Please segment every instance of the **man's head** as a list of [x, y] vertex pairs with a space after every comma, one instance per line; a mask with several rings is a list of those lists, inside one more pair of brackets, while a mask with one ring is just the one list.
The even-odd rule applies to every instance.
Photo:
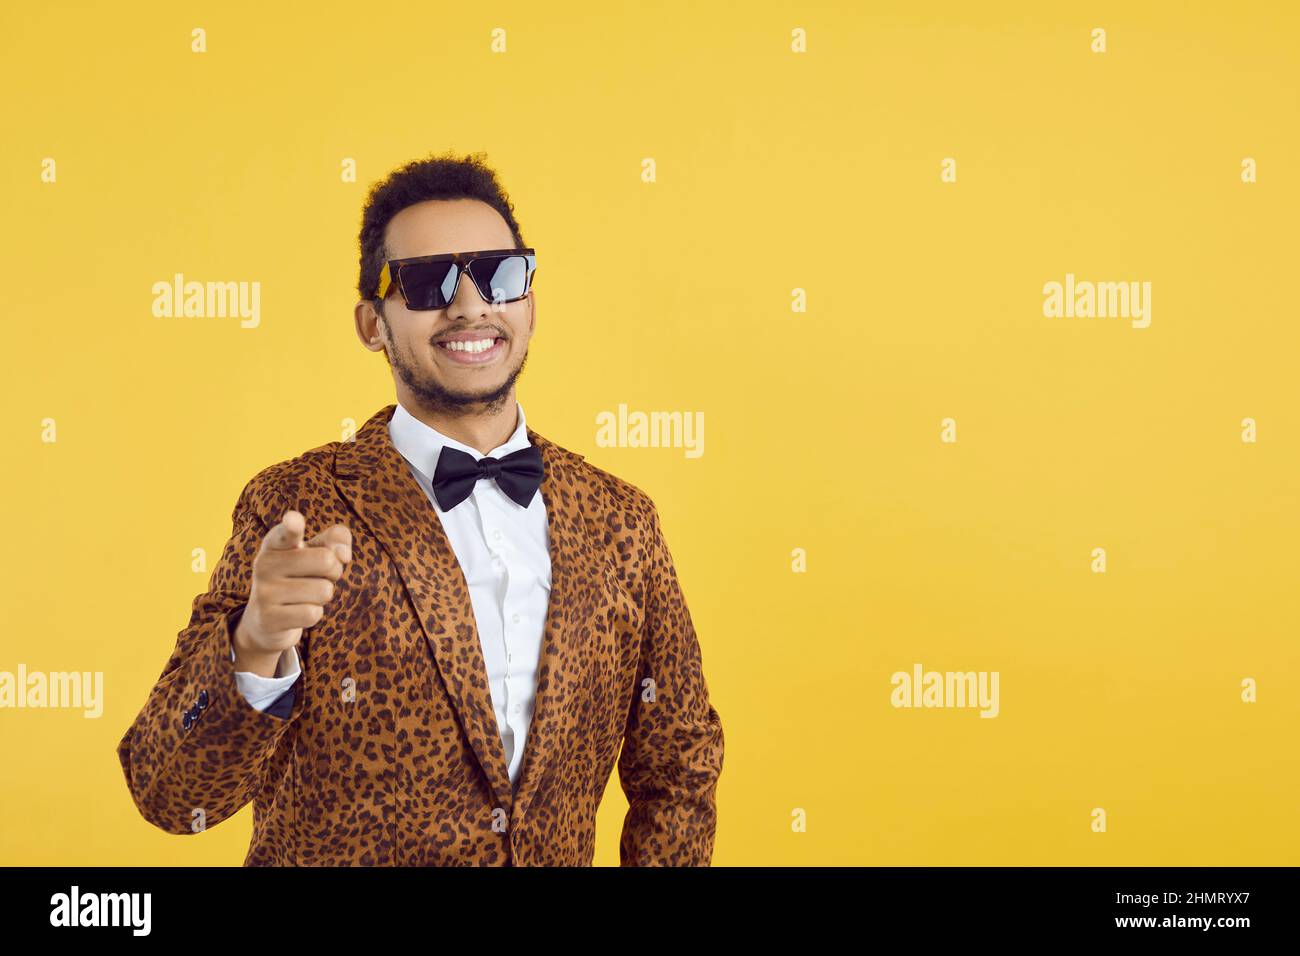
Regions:
[[[357, 334], [367, 349], [384, 352], [394, 374], [399, 398], [432, 411], [455, 414], [496, 413], [514, 401], [514, 384], [524, 367], [536, 317], [535, 293], [530, 289], [524, 299], [503, 303], [486, 302], [469, 275], [462, 275], [452, 300], [444, 309], [410, 310], [395, 282], [382, 301], [376, 298], [380, 271], [387, 260], [420, 256], [526, 247], [511, 206], [493, 171], [483, 164], [480, 153], [462, 157], [435, 157], [407, 164], [371, 189], [362, 217], [359, 292], [361, 299], [354, 308]], [[496, 341], [489, 352], [451, 350], [438, 343], [450, 337], [463, 338], [465, 333]]]

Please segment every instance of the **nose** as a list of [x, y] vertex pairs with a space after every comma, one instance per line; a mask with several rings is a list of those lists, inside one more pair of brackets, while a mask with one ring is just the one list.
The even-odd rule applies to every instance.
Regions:
[[462, 316], [472, 319], [491, 315], [491, 304], [483, 299], [476, 285], [463, 267], [459, 272], [456, 291], [447, 309], [448, 318], [453, 319]]

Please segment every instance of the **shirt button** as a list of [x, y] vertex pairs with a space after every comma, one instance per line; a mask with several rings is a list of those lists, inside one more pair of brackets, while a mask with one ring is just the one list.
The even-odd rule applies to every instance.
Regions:
[[497, 529], [493, 531], [493, 538], [498, 541], [502, 539], [502, 535], [501, 530]]
[[512, 623], [518, 624], [521, 619], [519, 613], [512, 614]]

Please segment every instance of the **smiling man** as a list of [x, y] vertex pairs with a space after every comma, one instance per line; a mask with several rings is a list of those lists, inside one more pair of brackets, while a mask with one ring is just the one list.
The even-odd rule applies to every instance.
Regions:
[[233, 510], [233, 533], [156, 686], [117, 749], [133, 799], [146, 820], [172, 834], [198, 833], [253, 802], [255, 829], [245, 865], [590, 865], [594, 855], [596, 809], [615, 767], [629, 805], [619, 846], [622, 865], [710, 865], [716, 822], [715, 793], [723, 762], [723, 732], [703, 675], [700, 648], [654, 503], [640, 490], [529, 428], [515, 390], [536, 326], [536, 250], [527, 246], [495, 174], [477, 156], [429, 158], [406, 165], [371, 190], [363, 216], [356, 331], [365, 348], [386, 354], [398, 400], [374, 413], [351, 441], [330, 442], [262, 470], [244, 488]]

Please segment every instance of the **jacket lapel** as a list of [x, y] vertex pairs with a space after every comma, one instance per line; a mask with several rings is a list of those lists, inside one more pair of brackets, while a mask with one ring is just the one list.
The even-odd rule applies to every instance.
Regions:
[[[544, 474], [540, 490], [547, 510], [552, 585], [538, 668], [538, 683], [533, 716], [527, 738], [517, 797], [513, 797], [468, 586], [438, 514], [392, 441], [387, 424], [397, 405], [387, 405], [371, 417], [352, 440], [341, 445], [335, 455], [335, 477], [340, 491], [396, 565], [416, 612], [416, 616], [458, 717], [493, 790], [498, 806], [512, 807], [512, 825], [522, 815], [568, 731], [585, 674], [559, 671], [557, 662], [587, 660], [573, 644], [581, 639], [596, 584], [602, 580], [599, 554], [583, 512], [580, 477], [574, 466], [583, 457], [559, 447], [527, 428], [528, 439], [542, 451]], [[453, 588], [434, 571], [440, 567], [453, 567], [457, 579]]]
[[591, 506], [586, 479], [577, 465], [584, 457], [555, 445], [528, 428], [529, 440], [542, 449], [546, 471], [540, 488], [547, 511], [552, 583], [538, 664], [536, 696], [510, 822], [512, 830], [521, 821], [545, 777], [563, 751], [574, 722], [575, 710], [582, 699], [591, 661], [593, 608], [598, 589], [604, 580], [600, 544], [605, 530], [587, 518]]

